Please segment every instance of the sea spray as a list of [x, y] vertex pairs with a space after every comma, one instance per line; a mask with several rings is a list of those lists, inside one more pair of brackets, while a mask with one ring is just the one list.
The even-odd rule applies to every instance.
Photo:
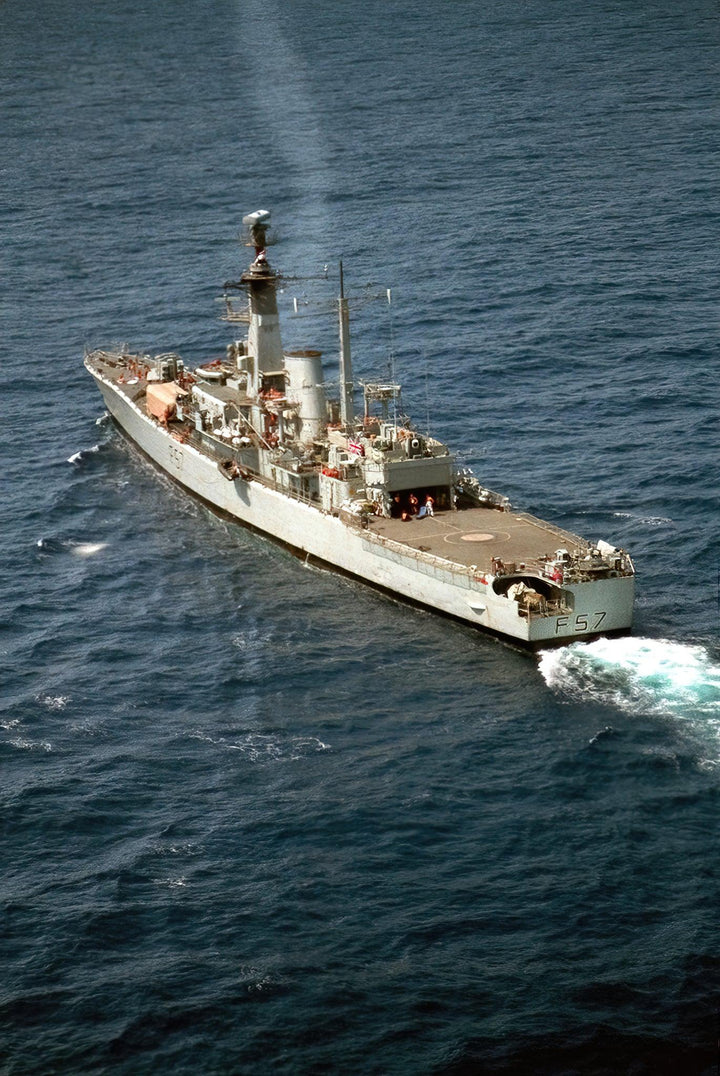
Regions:
[[542, 652], [539, 658], [539, 668], [548, 686], [556, 692], [575, 699], [591, 699], [631, 714], [654, 714], [688, 721], [706, 737], [708, 733], [720, 744], [720, 665], [703, 646], [687, 644], [664, 639], [626, 638], [622, 639], [600, 639], [590, 643], [577, 643], [557, 650]]

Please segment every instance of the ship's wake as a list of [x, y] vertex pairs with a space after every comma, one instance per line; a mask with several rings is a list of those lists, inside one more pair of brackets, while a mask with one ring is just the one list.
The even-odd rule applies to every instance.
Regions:
[[66, 462], [77, 466], [80, 464], [90, 456], [100, 451], [100, 444], [96, 444], [88, 449], [82, 449], [77, 451], [67, 458]]
[[631, 638], [600, 639], [590, 643], [576, 643], [557, 650], [542, 652], [539, 661], [540, 670], [549, 688], [569, 698], [586, 699], [612, 706], [626, 713], [664, 716], [687, 722], [704, 741], [713, 739], [720, 758], [720, 666], [705, 647], [659, 639]]
[[91, 557], [107, 548], [108, 542], [83, 542], [70, 539], [41, 538], [35, 543], [40, 555], [45, 556], [68, 552], [79, 557]]

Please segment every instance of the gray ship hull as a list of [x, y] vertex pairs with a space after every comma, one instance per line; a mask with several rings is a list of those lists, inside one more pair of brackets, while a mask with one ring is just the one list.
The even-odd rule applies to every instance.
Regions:
[[356, 524], [268, 484], [257, 476], [226, 478], [213, 457], [179, 438], [152, 417], [131, 396], [86, 359], [86, 365], [100, 389], [108, 411], [122, 431], [157, 466], [180, 485], [219, 512], [266, 535], [305, 556], [413, 604], [450, 616], [521, 646], [536, 649], [604, 635], [625, 633], [631, 628], [635, 577], [627, 574], [575, 582], [564, 586], [565, 603], [561, 612], [532, 615], [495, 588], [493, 576], [476, 565], [412, 546], [368, 525]]

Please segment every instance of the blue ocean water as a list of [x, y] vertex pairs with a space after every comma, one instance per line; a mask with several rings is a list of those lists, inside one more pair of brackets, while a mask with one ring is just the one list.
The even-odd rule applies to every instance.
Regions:
[[[720, 551], [717, 538], [718, 286], [717, 136], [720, 15], [711, 0], [489, 3], [161, 0], [153, 4], [6, 0], [0, 7], [2, 351], [3, 577], [0, 722], [3, 913], [0, 1068], [5, 1073], [693, 1074], [715, 1072], [720, 980], [718, 809], [720, 802]], [[461, 449], [484, 483], [559, 525], [630, 548], [639, 572], [634, 636], [530, 656], [306, 566], [268, 542], [219, 520], [156, 473], [109, 424], [81, 361], [84, 347], [122, 343], [202, 361], [227, 343], [213, 300], [247, 258], [236, 241], [243, 212], [272, 209], [279, 242], [272, 257], [286, 273], [313, 276], [342, 255], [353, 306], [353, 357], [359, 376], [385, 372], [391, 350], [412, 416]], [[313, 281], [286, 289], [288, 344], [321, 344], [332, 382], [337, 339]]]

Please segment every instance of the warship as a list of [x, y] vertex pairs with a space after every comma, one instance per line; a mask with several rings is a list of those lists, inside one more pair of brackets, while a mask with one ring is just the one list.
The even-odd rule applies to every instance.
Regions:
[[418, 430], [402, 415], [401, 388], [394, 378], [361, 382], [363, 405], [357, 408], [350, 347], [349, 308], [340, 265], [337, 311], [339, 338], [339, 399], [330, 398], [324, 378], [321, 352], [312, 349], [290, 350], [283, 348], [277, 297], [281, 279], [268, 260], [270, 213], [261, 209], [243, 218], [245, 241], [255, 256], [238, 281], [225, 283], [222, 318], [233, 327], [227, 350], [190, 370], [176, 353], [134, 354], [126, 347], [85, 352], [85, 362], [115, 423], [155, 465], [212, 509], [281, 543], [310, 562], [328, 566], [403, 600], [452, 617], [520, 646], [537, 649], [631, 630], [635, 571], [629, 553], [603, 540], [591, 542], [511, 506], [507, 498], [486, 488], [469, 469], [459, 466], [448, 445]]

